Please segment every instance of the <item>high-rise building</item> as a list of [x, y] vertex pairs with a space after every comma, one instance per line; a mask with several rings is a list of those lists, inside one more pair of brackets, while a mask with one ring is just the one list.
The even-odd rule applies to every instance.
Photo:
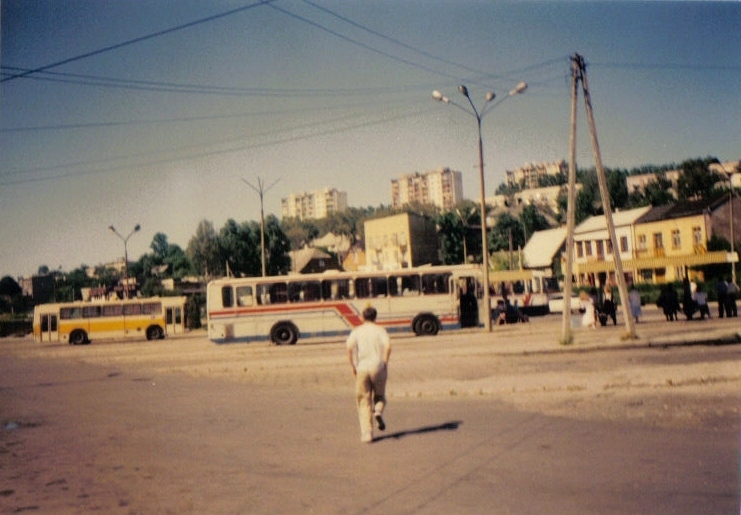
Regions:
[[548, 163], [528, 163], [521, 167], [514, 170], [506, 170], [506, 176], [507, 184], [511, 186], [516, 185], [521, 185], [528, 189], [538, 188], [540, 186], [539, 181], [540, 177], [562, 175], [567, 176], [568, 172], [568, 166], [565, 160]]
[[427, 172], [410, 174], [391, 181], [392, 201], [392, 207], [400, 207], [415, 202], [423, 204], [433, 204], [445, 210], [451, 209], [458, 203], [463, 200], [462, 176], [461, 172], [452, 170], [446, 167]]
[[286, 198], [281, 199], [281, 206], [282, 218], [290, 217], [302, 219], [322, 219], [333, 213], [345, 211], [348, 207], [347, 202], [347, 193], [333, 188], [325, 188], [323, 189], [300, 193], [296, 194], [292, 193]]

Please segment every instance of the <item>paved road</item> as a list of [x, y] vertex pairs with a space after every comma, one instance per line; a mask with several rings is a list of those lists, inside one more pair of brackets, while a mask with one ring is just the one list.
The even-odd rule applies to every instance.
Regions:
[[557, 344], [558, 319], [502, 328], [489, 337], [474, 333], [394, 340], [387, 429], [372, 445], [360, 445], [348, 371], [340, 342], [279, 348], [256, 344], [218, 347], [199, 336], [162, 342], [99, 343], [83, 347], [34, 344], [26, 340], [0, 340], [0, 512], [79, 513], [419, 513], [739, 513], [739, 387], [738, 346], [679, 346], [677, 338], [700, 332], [713, 341], [728, 341], [739, 324], [734, 321], [691, 322], [668, 327], [658, 319], [639, 323], [640, 342], [623, 342], [620, 327], [579, 333], [573, 347]]

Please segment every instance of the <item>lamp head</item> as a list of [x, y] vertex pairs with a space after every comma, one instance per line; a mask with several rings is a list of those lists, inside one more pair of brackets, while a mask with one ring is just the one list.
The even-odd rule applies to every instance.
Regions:
[[137, 224], [134, 228], [134, 232], [138, 232], [141, 228], [140, 224]]
[[467, 87], [464, 85], [460, 85], [458, 88], [461, 94], [468, 98], [469, 97], [469, 93]]
[[440, 91], [436, 90], [432, 91], [432, 96], [434, 100], [440, 102], [449, 103], [449, 98], [443, 95]]
[[485, 98], [487, 103], [490, 102], [496, 98], [496, 96], [494, 92], [487, 92]]
[[117, 232], [116, 231], [114, 226], [113, 225], [109, 225], [108, 230], [113, 233]]
[[514, 95], [523, 93], [527, 88], [528, 87], [527, 83], [523, 81], [519, 83], [509, 92], [509, 96], [514, 96]]

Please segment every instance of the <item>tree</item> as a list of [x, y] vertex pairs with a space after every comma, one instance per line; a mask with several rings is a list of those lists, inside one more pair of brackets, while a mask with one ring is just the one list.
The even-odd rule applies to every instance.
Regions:
[[512, 249], [516, 249], [524, 245], [525, 241], [524, 231], [522, 225], [519, 220], [509, 213], [505, 212], [499, 216], [495, 225], [489, 234], [489, 249], [495, 251], [510, 250], [510, 240], [512, 244]]
[[228, 263], [230, 271], [237, 276], [261, 276], [260, 238], [260, 229], [259, 224], [252, 222], [251, 224], [247, 222], [240, 224], [229, 218], [219, 233], [219, 250], [222, 262]]
[[707, 198], [711, 197], [716, 182], [721, 181], [721, 176], [710, 169], [709, 165], [718, 161], [717, 159], [708, 157], [703, 159], [693, 159], [685, 161], [680, 165], [682, 173], [678, 179], [677, 184], [678, 195], [680, 200]]
[[169, 245], [167, 237], [163, 232], [157, 232], [154, 236], [150, 246], [152, 250], [155, 257], [162, 261], [168, 256], [169, 252]]
[[266, 267], [268, 275], [280, 275], [287, 274], [291, 269], [291, 259], [289, 253], [291, 249], [290, 243], [288, 239], [281, 229], [280, 222], [275, 215], [269, 215], [265, 221], [265, 239], [267, 252]]
[[218, 238], [212, 222], [204, 219], [199, 224], [196, 230], [196, 234], [190, 240], [186, 249], [186, 253], [191, 261], [197, 273], [210, 277], [224, 275], [225, 267], [221, 260]]
[[605, 175], [608, 192], [610, 196], [611, 205], [611, 209], [621, 209], [627, 206], [629, 197], [626, 178], [627, 172], [616, 170], [606, 170]]
[[525, 231], [524, 238], [526, 244], [529, 235], [530, 237], [534, 232], [549, 229], [550, 225], [546, 219], [534, 205], [530, 204], [524, 208], [520, 216], [520, 221], [523, 226]]
[[22, 288], [18, 284], [12, 277], [8, 276], [4, 276], [0, 281], [0, 296], [14, 297], [22, 294]]

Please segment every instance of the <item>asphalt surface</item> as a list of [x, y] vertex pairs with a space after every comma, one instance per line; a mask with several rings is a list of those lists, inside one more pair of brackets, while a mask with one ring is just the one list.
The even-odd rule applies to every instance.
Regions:
[[[504, 371], [509, 356], [538, 363], [538, 356], [561, 357], [634, 350], [721, 344], [735, 352], [741, 319], [665, 323], [657, 311], [649, 309], [636, 327], [637, 339], [626, 339], [623, 326], [575, 330], [572, 345], [561, 345], [560, 317], [495, 328], [491, 336], [475, 332], [425, 339], [398, 339], [392, 355], [388, 428], [371, 444], [360, 444], [349, 373], [341, 343], [302, 342], [289, 348], [254, 345], [215, 346], [196, 333], [155, 346], [147, 342], [82, 346], [39, 346], [27, 340], [0, 341], [0, 513], [366, 513], [370, 514], [531, 513], [739, 513], [739, 374], [728, 351], [710, 372], [679, 366], [667, 373], [678, 383], [685, 375], [713, 378], [696, 398], [697, 387], [662, 389], [666, 378], [652, 379], [652, 367], [607, 371]], [[716, 406], [700, 421], [674, 418], [667, 422], [651, 417], [650, 403]], [[604, 398], [605, 384], [628, 384], [623, 397]], [[610, 416], [595, 415], [593, 406], [621, 408]], [[641, 416], [622, 416], [625, 410], [637, 410]]]

